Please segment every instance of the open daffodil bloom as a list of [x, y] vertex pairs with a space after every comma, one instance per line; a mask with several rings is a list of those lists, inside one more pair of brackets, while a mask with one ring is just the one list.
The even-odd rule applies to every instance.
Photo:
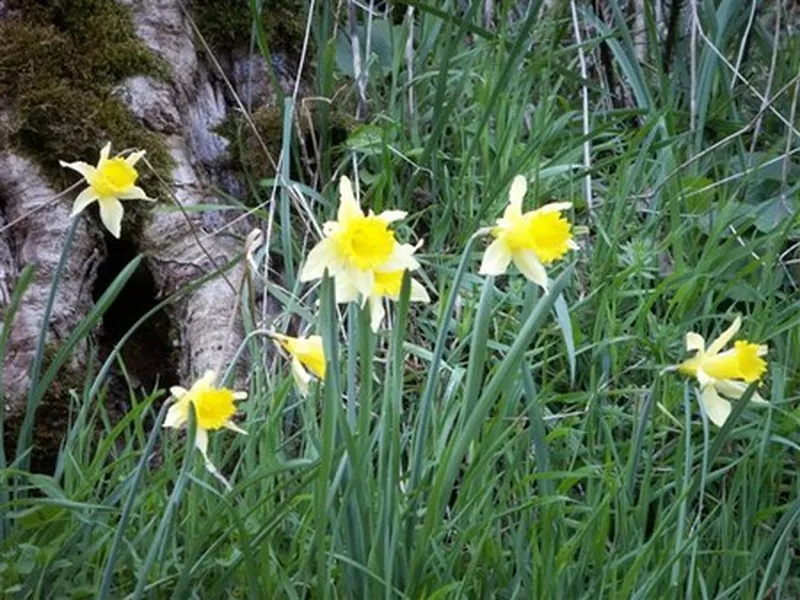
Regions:
[[178, 386], [171, 387], [170, 391], [175, 400], [167, 413], [163, 426], [169, 428], [181, 428], [188, 422], [190, 405], [194, 406], [196, 421], [195, 447], [202, 453], [207, 469], [227, 485], [227, 483], [207, 456], [208, 432], [222, 428], [227, 428], [242, 434], [247, 434], [231, 420], [236, 410], [234, 400], [244, 400], [248, 395], [244, 392], [238, 392], [225, 388], [217, 388], [214, 384], [216, 375], [214, 371], [209, 370], [187, 390]]
[[551, 203], [529, 212], [522, 213], [522, 203], [527, 187], [526, 179], [519, 175], [514, 178], [509, 193], [509, 203], [502, 217], [490, 231], [495, 240], [487, 247], [479, 272], [488, 275], [504, 274], [512, 261], [527, 278], [547, 290], [548, 280], [545, 266], [563, 257], [569, 250], [579, 248], [573, 239], [571, 224], [560, 214], [572, 206], [570, 202]]
[[[678, 365], [679, 372], [696, 378], [701, 388], [701, 404], [709, 419], [718, 426], [723, 426], [732, 410], [730, 401], [722, 397], [736, 399], [741, 397], [749, 384], [758, 381], [766, 371], [767, 365], [763, 357], [768, 351], [767, 346], [743, 341], [736, 341], [733, 348], [723, 352], [723, 348], [732, 340], [741, 327], [741, 320], [738, 316], [731, 326], [707, 347], [704, 338], [695, 332], [686, 333], [686, 347], [688, 351], [695, 351], [694, 356]], [[766, 403], [756, 392], [752, 397], [754, 403]]]
[[407, 216], [404, 211], [390, 210], [377, 215], [371, 212], [364, 214], [356, 201], [350, 180], [343, 176], [340, 180], [340, 203], [336, 221], [325, 223], [323, 227], [324, 238], [311, 250], [300, 274], [300, 281], [309, 281], [321, 278], [326, 270], [334, 278], [336, 299], [340, 303], [354, 301], [361, 295], [362, 301], [366, 301], [375, 286], [375, 273], [384, 273], [407, 269], [411, 271], [420, 267], [413, 255], [418, 247], [398, 243], [388, 225]]
[[[374, 332], [378, 330], [385, 316], [385, 310], [383, 304], [385, 298], [395, 301], [399, 300], [404, 270], [375, 273], [375, 282], [369, 297], [371, 327]], [[410, 301], [428, 303], [430, 298], [426, 290], [419, 282], [411, 278]]]
[[135, 199], [152, 201], [143, 190], [135, 185], [139, 175], [134, 166], [145, 155], [145, 151], [135, 152], [124, 158], [120, 157], [109, 158], [111, 144], [107, 143], [101, 150], [97, 167], [81, 161], [69, 163], [60, 161], [61, 166], [75, 170], [82, 175], [89, 186], [78, 195], [73, 205], [71, 216], [77, 215], [93, 202], [98, 201], [101, 220], [114, 237], [119, 238], [124, 210], [120, 201]]
[[297, 386], [302, 395], [308, 395], [311, 378], [310, 370], [319, 380], [324, 380], [326, 365], [322, 338], [316, 335], [305, 338], [292, 337], [280, 334], [271, 334], [278, 345], [292, 356], [292, 373]]

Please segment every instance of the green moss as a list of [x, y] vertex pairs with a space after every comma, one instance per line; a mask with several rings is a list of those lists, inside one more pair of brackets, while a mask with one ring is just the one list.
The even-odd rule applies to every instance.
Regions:
[[[229, 165], [234, 171], [239, 171], [257, 180], [274, 176], [274, 171], [258, 139], [245, 119], [235, 114], [230, 114], [220, 125], [215, 128], [216, 133], [228, 139], [231, 143], [228, 149]], [[282, 121], [281, 111], [275, 107], [263, 107], [254, 111], [251, 116], [253, 122], [273, 159], [277, 161], [281, 149]]]
[[[115, 150], [134, 147], [148, 150], [148, 161], [165, 174], [172, 166], [168, 151], [158, 135], [141, 126], [120, 100], [112, 96], [112, 89], [129, 77], [142, 74], [165, 78], [168, 69], [136, 38], [128, 9], [111, 0], [10, 0], [11, 17], [0, 23], [0, 37], [3, 41], [3, 51], [0, 55], [0, 95], [9, 101], [14, 118], [8, 137], [9, 144], [39, 163], [54, 183], [61, 186], [75, 179], [58, 166], [58, 160], [96, 162], [100, 146], [111, 140]], [[146, 185], [148, 177], [144, 174], [142, 183]]]
[[[264, 151], [261, 142], [265, 144], [273, 160], [277, 162], [282, 147], [283, 125], [282, 111], [276, 107], [267, 106], [256, 109], [251, 116], [261, 140], [254, 134], [251, 126], [245, 119], [237, 114], [231, 114], [214, 130], [217, 134], [223, 136], [231, 142], [228, 148], [229, 166], [232, 170], [257, 181], [274, 176], [274, 170]], [[333, 109], [330, 114], [331, 127], [343, 141], [351, 131], [361, 124], [351, 116], [352, 106], [346, 103]], [[296, 119], [300, 124], [300, 135], [307, 136], [309, 124], [315, 122], [312, 105], [312, 115]], [[297, 130], [293, 128], [293, 134], [297, 134]], [[334, 152], [335, 159], [338, 153]]]
[[[249, 45], [252, 31], [252, 16], [249, 0], [195, 0], [194, 5], [194, 17], [198, 29], [212, 49], [222, 50]], [[291, 56], [299, 56], [305, 31], [305, 3], [301, 0], [265, 0], [261, 11], [263, 27], [271, 52], [281, 52]]]

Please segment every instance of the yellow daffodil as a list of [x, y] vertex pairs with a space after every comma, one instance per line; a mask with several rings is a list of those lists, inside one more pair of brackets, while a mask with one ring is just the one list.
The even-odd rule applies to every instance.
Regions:
[[[399, 269], [398, 271], [382, 272], [375, 273], [375, 279], [372, 291], [369, 296], [369, 300], [371, 320], [371, 327], [374, 332], [378, 330], [384, 318], [385, 314], [383, 303], [384, 297], [395, 301], [399, 299], [404, 271]], [[412, 278], [411, 280], [410, 301], [430, 303], [430, 297], [422, 284]]]
[[134, 165], [144, 156], [145, 151], [135, 152], [124, 158], [119, 156], [109, 159], [111, 143], [107, 143], [101, 150], [97, 167], [81, 161], [69, 163], [60, 161], [61, 166], [75, 170], [82, 175], [89, 186], [78, 195], [73, 205], [71, 216], [77, 215], [93, 202], [98, 201], [101, 220], [114, 237], [119, 238], [124, 209], [120, 201], [135, 199], [152, 201], [143, 190], [135, 185], [138, 175]]
[[170, 391], [175, 400], [168, 410], [163, 426], [169, 428], [181, 428], [188, 422], [190, 405], [194, 405], [196, 424], [195, 446], [202, 454], [207, 469], [229, 487], [225, 480], [207, 456], [208, 431], [226, 428], [242, 434], [247, 434], [231, 420], [236, 410], [234, 400], [244, 400], [248, 395], [244, 392], [237, 392], [227, 388], [217, 388], [214, 384], [216, 377], [215, 371], [209, 370], [187, 390], [178, 386], [171, 387]]
[[545, 266], [561, 258], [570, 250], [579, 248], [574, 241], [571, 225], [560, 213], [572, 207], [570, 202], [550, 203], [530, 212], [522, 213], [522, 203], [527, 187], [526, 179], [519, 175], [514, 178], [509, 193], [509, 203], [502, 217], [490, 231], [494, 239], [485, 252], [480, 269], [480, 274], [497, 275], [506, 273], [509, 263], [513, 262], [527, 278], [545, 289], [549, 286]]
[[336, 221], [325, 223], [323, 227], [324, 238], [311, 250], [300, 274], [300, 281], [309, 281], [323, 277], [326, 268], [335, 281], [336, 301], [342, 303], [355, 301], [360, 294], [364, 303], [374, 288], [376, 273], [418, 269], [420, 265], [413, 255], [419, 246], [398, 243], [389, 225], [405, 217], [407, 212], [389, 209], [376, 216], [372, 211], [365, 215], [356, 201], [350, 180], [343, 176], [340, 180], [340, 202]]
[[292, 356], [292, 373], [296, 384], [302, 395], [307, 395], [309, 391], [309, 385], [312, 379], [309, 370], [320, 380], [324, 380], [326, 365], [322, 337], [315, 335], [304, 338], [292, 337], [276, 333], [271, 335], [275, 338], [276, 343]]
[[[700, 386], [702, 406], [711, 421], [718, 426], [723, 426], [732, 410], [730, 401], [722, 397], [737, 399], [741, 397], [749, 384], [758, 381], [766, 371], [767, 363], [761, 357], [766, 355], [768, 350], [767, 346], [739, 340], [735, 342], [733, 349], [722, 351], [741, 328], [741, 320], [738, 316], [731, 326], [726, 330], [706, 348], [705, 339], [700, 335], [691, 331], [686, 334], [686, 350], [696, 352], [693, 357], [681, 363], [677, 368], [679, 372], [696, 378]], [[757, 393], [752, 396], [752, 402], [764, 404], [764, 400]]]

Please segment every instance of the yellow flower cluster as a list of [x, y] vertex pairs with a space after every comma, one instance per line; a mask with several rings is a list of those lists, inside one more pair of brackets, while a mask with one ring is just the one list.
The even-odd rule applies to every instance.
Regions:
[[[421, 269], [415, 255], [423, 242], [414, 245], [399, 243], [390, 225], [407, 217], [404, 211], [390, 210], [377, 214], [364, 212], [357, 201], [350, 180], [343, 176], [340, 180], [337, 219], [323, 224], [323, 238], [309, 253], [300, 273], [300, 280], [306, 282], [322, 278], [326, 272], [333, 278], [336, 301], [340, 303], [358, 302], [360, 306], [369, 305], [371, 330], [378, 331], [385, 318], [384, 301], [399, 299], [404, 272]], [[510, 185], [508, 205], [494, 226], [483, 231], [493, 237], [484, 254], [479, 273], [486, 275], [503, 275], [512, 263], [529, 280], [546, 290], [550, 287], [546, 267], [577, 248], [572, 225], [562, 214], [573, 206], [568, 202], [551, 203], [526, 212], [522, 207], [527, 188], [526, 179], [518, 174]], [[766, 346], [740, 340], [730, 349], [724, 350], [742, 326], [738, 316], [733, 324], [708, 346], [702, 336], [693, 332], [686, 333], [686, 348], [695, 355], [673, 368], [697, 380], [700, 387], [700, 404], [714, 425], [722, 426], [732, 411], [729, 399], [741, 398], [750, 383], [759, 381], [766, 371]], [[98, 201], [102, 223], [119, 239], [123, 212], [121, 200], [137, 199], [150, 200], [137, 184], [136, 164], [145, 155], [144, 151], [130, 153], [127, 157], [110, 157], [110, 143], [102, 148], [96, 167], [83, 162], [61, 163], [81, 174], [88, 186], [74, 201], [72, 216], [77, 215], [93, 202]], [[188, 422], [190, 407], [194, 408], [197, 426], [195, 444], [203, 456], [208, 470], [225, 482], [207, 456], [208, 431], [226, 428], [245, 434], [232, 420], [236, 410], [234, 401], [245, 399], [248, 394], [215, 385], [216, 373], [208, 371], [187, 390], [177, 386], [170, 389], [174, 401], [166, 416], [164, 427], [181, 428]], [[326, 360], [321, 336], [295, 337], [274, 333], [273, 338], [278, 347], [290, 355], [292, 374], [300, 394], [308, 395], [312, 379], [325, 380]], [[428, 292], [418, 280], [411, 278], [410, 301], [430, 303]], [[754, 403], [766, 403], [756, 392], [752, 397]], [[253, 243], [248, 244], [247, 255], [252, 262]]]
[[[406, 216], [403, 211], [387, 211], [378, 215], [363, 213], [355, 199], [350, 180], [343, 176], [340, 183], [340, 203], [337, 221], [324, 224], [324, 240], [312, 249], [301, 272], [301, 280], [308, 281], [322, 277], [326, 270], [334, 279], [337, 302], [370, 302], [372, 328], [377, 331], [384, 317], [383, 298], [398, 299], [404, 270], [416, 270], [420, 267], [413, 255], [419, 247], [398, 243], [388, 225]], [[569, 251], [578, 249], [572, 225], [562, 214], [573, 206], [568, 202], [551, 203], [526, 212], [522, 207], [527, 188], [526, 179], [518, 174], [510, 186], [508, 206], [494, 226], [486, 230], [493, 239], [485, 251], [479, 272], [486, 275], [498, 275], [506, 273], [511, 262], [529, 280], [547, 290], [550, 284], [546, 267], [563, 258]], [[731, 403], [724, 398], [740, 398], [749, 383], [759, 380], [766, 370], [766, 347], [739, 340], [731, 351], [720, 352], [740, 328], [741, 321], [737, 318], [733, 325], [706, 349], [703, 338], [695, 333], [687, 333], [687, 349], [697, 353], [678, 367], [679, 371], [697, 378], [701, 388], [701, 405], [713, 423], [721, 427], [731, 412]], [[324, 379], [324, 357], [321, 340], [316, 336], [307, 339], [276, 336], [280, 346], [292, 355], [292, 368], [299, 390], [307, 394], [310, 378], [305, 366], [320, 379]], [[411, 300], [429, 302], [427, 291], [412, 278]], [[753, 402], [764, 403], [759, 394], [753, 394]]]
[[[321, 278], [326, 272], [333, 278], [336, 300], [341, 303], [354, 302], [369, 303], [371, 327], [376, 332], [385, 318], [384, 299], [398, 301], [404, 272], [418, 270], [420, 266], [414, 255], [420, 246], [399, 243], [389, 225], [406, 217], [405, 211], [389, 210], [376, 215], [372, 212], [365, 214], [357, 202], [350, 179], [341, 177], [339, 189], [340, 200], [336, 220], [323, 224], [324, 237], [310, 252], [300, 274], [301, 281], [310, 281]], [[525, 178], [516, 176], [511, 188], [509, 205], [503, 216], [490, 231], [496, 240], [487, 249], [480, 272], [494, 275], [504, 273], [512, 260], [530, 280], [547, 289], [548, 278], [544, 267], [563, 257], [569, 249], [578, 249], [573, 239], [571, 225], [560, 213], [571, 207], [571, 203], [555, 203], [527, 213], [522, 213], [522, 202], [526, 189]], [[296, 338], [274, 333], [275, 342], [292, 357], [292, 372], [298, 388], [302, 394], [308, 394], [312, 372], [320, 381], [325, 377], [325, 360], [321, 337]], [[410, 301], [427, 302], [431, 301], [426, 290], [418, 280], [411, 278]]]
[[[323, 227], [324, 238], [311, 250], [300, 273], [300, 281], [310, 281], [321, 278], [326, 271], [334, 278], [336, 302], [345, 303], [360, 300], [361, 304], [369, 302], [373, 332], [378, 330], [385, 316], [384, 299], [398, 300], [403, 274], [406, 270], [413, 271], [421, 267], [414, 256], [422, 242], [415, 246], [399, 243], [389, 225], [406, 217], [406, 211], [390, 210], [376, 215], [371, 211], [365, 215], [356, 200], [350, 180], [343, 175], [339, 185], [340, 201], [336, 221], [326, 222]], [[411, 301], [429, 302], [430, 298], [422, 285], [412, 279]]]

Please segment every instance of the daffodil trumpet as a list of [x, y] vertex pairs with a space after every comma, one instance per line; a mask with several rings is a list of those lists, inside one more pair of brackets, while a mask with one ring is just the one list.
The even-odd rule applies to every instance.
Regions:
[[299, 392], [304, 396], [309, 394], [312, 375], [322, 381], [325, 377], [326, 365], [322, 336], [315, 335], [304, 337], [293, 337], [276, 333], [270, 333], [276, 344], [291, 356], [291, 367], [294, 380]]
[[196, 423], [195, 446], [203, 456], [206, 469], [230, 488], [229, 484], [208, 457], [208, 432], [224, 428], [246, 435], [246, 432], [233, 422], [232, 418], [236, 411], [234, 401], [246, 399], [248, 393], [215, 386], [216, 372], [209, 370], [188, 389], [176, 385], [169, 389], [174, 400], [168, 411], [163, 424], [164, 428], [182, 428], [188, 423], [190, 406], [194, 408]]
[[[373, 332], [377, 332], [383, 321], [385, 316], [384, 299], [399, 301], [404, 272], [404, 270], [375, 273], [374, 285], [368, 299], [370, 315], [370, 324]], [[430, 298], [424, 286], [412, 277], [410, 283], [410, 302], [430, 303]]]
[[509, 193], [509, 203], [504, 212], [502, 218], [498, 219], [495, 226], [486, 230], [494, 239], [486, 249], [479, 272], [485, 275], [497, 275], [504, 274], [512, 262], [526, 278], [547, 290], [549, 286], [549, 280], [545, 266], [559, 260], [570, 250], [579, 249], [573, 238], [572, 225], [560, 214], [573, 206], [568, 202], [550, 203], [532, 211], [523, 212], [522, 203], [527, 190], [527, 183], [524, 177], [517, 175], [513, 180]]
[[117, 156], [110, 158], [111, 143], [107, 143], [101, 150], [99, 159], [96, 167], [81, 161], [68, 163], [60, 160], [61, 167], [69, 168], [81, 174], [88, 186], [75, 199], [70, 217], [76, 216], [95, 200], [99, 206], [101, 221], [114, 237], [119, 238], [124, 211], [121, 200], [141, 200], [152, 201], [141, 188], [135, 185], [138, 178], [138, 173], [135, 167], [139, 160], [145, 155], [145, 151], [134, 152], [125, 157]]
[[[685, 342], [687, 351], [694, 352], [694, 356], [676, 366], [680, 373], [696, 378], [700, 389], [700, 403], [707, 416], [715, 425], [722, 427], [727, 420], [732, 410], [730, 399], [740, 399], [745, 392], [749, 384], [759, 381], [767, 369], [767, 363], [763, 358], [768, 352], [768, 346], [742, 340], [736, 341], [731, 349], [723, 350], [738, 332], [741, 327], [741, 318], [737, 317], [731, 325], [717, 338], [707, 345], [705, 340], [699, 333], [687, 332]], [[756, 392], [751, 396], [751, 402], [758, 404], [766, 404], [765, 400]]]
[[360, 300], [362, 304], [366, 303], [375, 290], [376, 278], [383, 274], [419, 269], [420, 265], [413, 256], [420, 244], [415, 245], [399, 243], [389, 225], [406, 217], [406, 211], [388, 210], [376, 215], [371, 211], [365, 214], [356, 200], [350, 180], [342, 175], [339, 186], [340, 200], [336, 221], [326, 222], [323, 227], [324, 237], [309, 253], [299, 275], [300, 281], [310, 281], [322, 278], [326, 270], [333, 279], [336, 301], [342, 303]]

